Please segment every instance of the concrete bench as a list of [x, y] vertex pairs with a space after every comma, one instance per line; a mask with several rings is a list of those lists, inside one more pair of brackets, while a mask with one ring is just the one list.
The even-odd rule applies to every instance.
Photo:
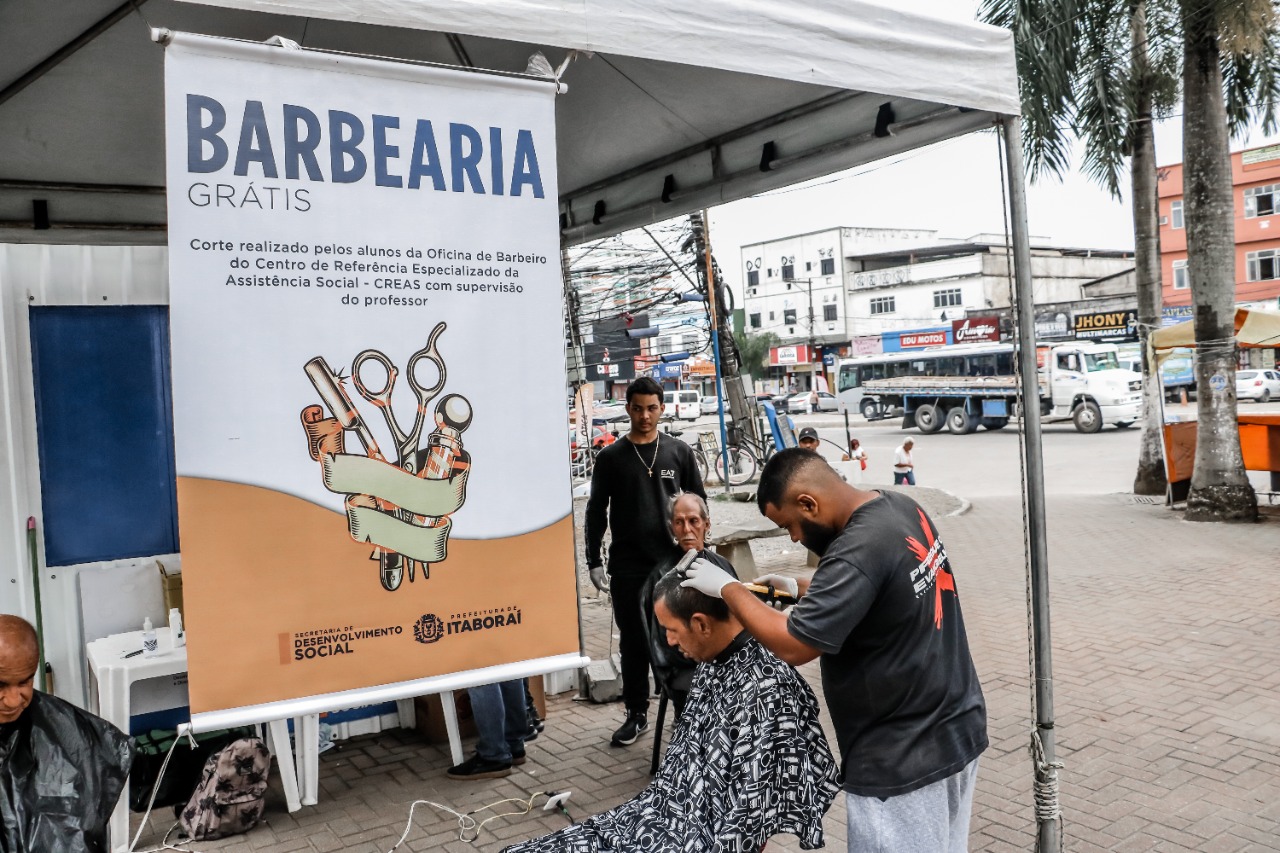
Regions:
[[750, 544], [752, 540], [785, 535], [786, 530], [768, 523], [756, 526], [728, 528], [707, 538], [707, 544], [732, 564], [740, 579], [744, 581], [751, 580], [759, 575]]

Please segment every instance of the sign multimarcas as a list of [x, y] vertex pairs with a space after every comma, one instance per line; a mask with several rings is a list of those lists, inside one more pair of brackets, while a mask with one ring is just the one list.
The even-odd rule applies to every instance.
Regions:
[[995, 316], [976, 316], [952, 321], [952, 336], [955, 343], [997, 342], [1000, 340], [999, 319]]
[[770, 353], [770, 365], [783, 365], [809, 364], [811, 360], [808, 345], [797, 345], [793, 346], [782, 346], [771, 348]]
[[1074, 334], [1077, 339], [1103, 339], [1107, 340], [1133, 338], [1137, 338], [1137, 323], [1136, 310], [1075, 314], [1073, 324]]
[[932, 346], [943, 346], [947, 344], [947, 332], [943, 330], [912, 333], [903, 333], [900, 338], [900, 345], [902, 349], [927, 347]]

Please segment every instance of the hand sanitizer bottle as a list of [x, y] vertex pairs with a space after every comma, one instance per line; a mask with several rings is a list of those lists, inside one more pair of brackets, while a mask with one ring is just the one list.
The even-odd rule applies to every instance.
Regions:
[[142, 638], [144, 658], [156, 657], [159, 653], [157, 635], [155, 631], [150, 617], [145, 617]]
[[180, 610], [176, 608], [171, 608], [168, 617], [172, 640], [172, 644], [175, 649], [185, 646], [185, 633]]

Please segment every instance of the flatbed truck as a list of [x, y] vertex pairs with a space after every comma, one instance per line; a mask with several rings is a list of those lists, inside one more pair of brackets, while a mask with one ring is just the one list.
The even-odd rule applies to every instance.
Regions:
[[[1127, 429], [1142, 415], [1141, 374], [1120, 367], [1114, 345], [1081, 343], [1039, 348], [1038, 404], [1043, 421], [1072, 421], [1079, 432], [1096, 433], [1106, 425]], [[954, 434], [968, 434], [980, 427], [991, 430], [1002, 429], [1017, 412], [1018, 382], [1015, 376], [900, 376], [895, 378], [870, 380], [863, 383], [864, 399], [873, 402], [859, 407], [875, 419], [902, 413], [904, 430], [913, 426], [926, 435], [945, 428]]]

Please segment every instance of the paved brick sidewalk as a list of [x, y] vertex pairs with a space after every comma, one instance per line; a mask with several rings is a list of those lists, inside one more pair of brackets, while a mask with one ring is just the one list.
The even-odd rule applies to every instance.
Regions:
[[[1066, 845], [1070, 851], [1259, 851], [1280, 849], [1280, 519], [1248, 527], [1185, 523], [1178, 514], [1119, 494], [1048, 500], [1056, 714]], [[465, 812], [502, 797], [526, 797], [536, 791], [572, 788], [572, 814], [586, 815], [625, 800], [646, 784], [651, 741], [647, 736], [630, 749], [611, 749], [606, 740], [621, 719], [621, 706], [579, 703], [567, 694], [550, 698], [548, 728], [529, 748], [529, 762], [506, 780], [454, 783], [442, 776], [449, 759], [444, 748], [425, 744], [412, 731], [394, 731], [346, 742], [322, 756], [320, 805], [289, 815], [273, 794], [268, 824], [241, 838], [195, 846], [202, 851], [388, 851], [404, 830], [410, 801], [426, 798]], [[991, 748], [983, 757], [974, 809], [971, 851], [1029, 851], [1035, 848], [1028, 747], [1030, 711], [1021, 513], [1017, 499], [983, 499], [962, 515], [937, 520], [952, 559], [974, 653], [989, 704]], [[403, 850], [496, 851], [512, 841], [564, 826], [564, 818], [542, 812], [493, 821], [475, 844], [459, 842], [454, 818], [421, 806]], [[602, 657], [609, 645], [610, 611], [592, 595], [582, 602], [587, 653]], [[844, 849], [844, 808], [838, 801], [826, 818], [828, 849]], [[768, 569], [804, 571], [799, 552], [766, 557]], [[793, 837], [771, 841], [770, 853], [800, 849]], [[801, 671], [820, 690], [816, 664]], [[156, 843], [166, 824], [153, 818], [157, 833], [140, 844]]]

